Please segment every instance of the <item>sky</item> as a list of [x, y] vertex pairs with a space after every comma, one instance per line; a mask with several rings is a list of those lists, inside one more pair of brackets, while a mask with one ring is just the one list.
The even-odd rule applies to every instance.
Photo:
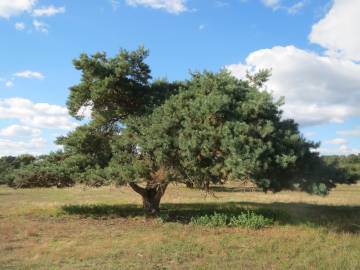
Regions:
[[0, 156], [28, 153], [37, 155], [60, 149], [54, 142], [57, 136], [66, 134], [81, 124], [69, 116], [66, 105], [69, 87], [78, 83], [81, 75], [72, 65], [72, 61], [82, 53], [92, 54], [102, 50], [112, 57], [122, 48], [133, 50], [142, 44], [151, 51], [147, 62], [151, 66], [153, 78], [166, 78], [170, 80], [181, 80], [189, 78], [189, 71], [216, 71], [225, 68], [238, 78], [243, 79], [247, 71], [252, 72], [265, 68], [272, 69], [272, 76], [266, 86], [266, 90], [272, 93], [275, 100], [284, 96], [283, 117], [296, 119], [305, 138], [322, 143], [319, 150], [322, 155], [360, 153], [360, 27], [360, 0], [154, 0], [0, 0]]

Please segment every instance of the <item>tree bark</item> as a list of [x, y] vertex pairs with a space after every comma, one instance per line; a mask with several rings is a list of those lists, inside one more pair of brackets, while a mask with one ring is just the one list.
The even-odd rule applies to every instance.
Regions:
[[147, 214], [152, 215], [156, 215], [159, 213], [160, 209], [160, 203], [161, 199], [164, 194], [168, 184], [152, 184], [148, 183], [146, 187], [144, 188], [141, 187], [135, 183], [131, 182], [130, 184], [129, 182], [130, 187], [136, 192], [142, 196], [143, 204], [143, 208]]

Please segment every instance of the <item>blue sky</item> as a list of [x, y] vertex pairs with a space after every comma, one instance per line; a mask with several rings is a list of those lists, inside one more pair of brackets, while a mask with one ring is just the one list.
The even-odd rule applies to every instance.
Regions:
[[272, 68], [273, 75], [267, 86], [267, 90], [272, 92], [275, 98], [285, 96], [284, 116], [293, 118], [300, 123], [301, 131], [310, 139], [323, 142], [320, 151], [324, 154], [347, 154], [360, 152], [360, 52], [360, 18], [360, 1], [356, 0], [196, 0], [93, 0], [89, 1], [57, 0], [0, 0], [0, 155], [28, 153], [38, 154], [57, 149], [53, 142], [56, 137], [72, 130], [78, 123], [68, 115], [65, 105], [69, 87], [79, 82], [80, 74], [72, 67], [72, 60], [84, 52], [91, 54], [97, 51], [106, 51], [110, 56], [116, 54], [119, 48], [134, 49], [142, 44], [150, 50], [149, 62], [154, 77], [166, 77], [171, 80], [188, 78], [190, 70], [217, 70], [226, 67], [237, 77], [243, 78], [246, 70], [255, 71], [262, 68]]

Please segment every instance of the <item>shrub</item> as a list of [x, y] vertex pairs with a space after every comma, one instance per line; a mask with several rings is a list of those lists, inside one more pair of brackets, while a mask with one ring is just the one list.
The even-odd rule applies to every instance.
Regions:
[[200, 225], [212, 227], [242, 227], [254, 229], [260, 229], [274, 224], [274, 218], [266, 217], [254, 211], [247, 210], [247, 211], [236, 215], [232, 214], [222, 213], [216, 213], [209, 215], [205, 215], [191, 218], [191, 224], [196, 225]]
[[213, 227], [223, 227], [228, 225], [229, 221], [229, 216], [226, 214], [220, 213], [216, 213], [215, 211], [215, 213], [211, 215], [207, 215], [196, 217], [191, 218], [191, 223], [195, 225], [203, 225]]
[[230, 219], [229, 226], [238, 227], [244, 227], [254, 229], [258, 229], [266, 227], [272, 225], [274, 222], [274, 220], [270, 218], [265, 217], [252, 211], [248, 211], [236, 216], [232, 216]]
[[74, 185], [74, 182], [70, 174], [65, 167], [45, 162], [40, 162], [42, 163], [33, 164], [26, 166], [14, 171], [14, 177], [13, 186], [19, 188], [47, 187], [54, 187], [52, 186], [61, 187], [68, 187]]
[[17, 157], [11, 156], [5, 156], [0, 158], [0, 185], [2, 184], [6, 184], [10, 186], [13, 184], [14, 178], [14, 170], [18, 169], [24, 166], [26, 166], [34, 162], [35, 161], [35, 157], [31, 155], [24, 154]]

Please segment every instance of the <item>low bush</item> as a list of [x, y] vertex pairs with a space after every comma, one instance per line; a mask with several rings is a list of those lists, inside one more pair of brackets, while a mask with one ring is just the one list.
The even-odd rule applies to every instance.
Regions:
[[274, 224], [274, 218], [264, 216], [254, 211], [248, 210], [237, 215], [225, 213], [217, 213], [195, 217], [191, 218], [190, 223], [194, 225], [200, 225], [212, 227], [242, 227], [254, 229], [259, 229], [270, 226], [270, 225]]
[[264, 216], [251, 211], [248, 211], [236, 216], [232, 216], [230, 219], [229, 225], [231, 226], [238, 227], [244, 227], [254, 229], [258, 229], [266, 227], [271, 225], [274, 223], [274, 219], [268, 218]]
[[14, 180], [12, 185], [17, 188], [22, 188], [45, 187], [69, 187], [75, 184], [69, 172], [65, 168], [61, 166], [57, 166], [50, 164], [40, 163], [42, 164], [32, 164], [24, 167], [20, 169], [14, 171]]

